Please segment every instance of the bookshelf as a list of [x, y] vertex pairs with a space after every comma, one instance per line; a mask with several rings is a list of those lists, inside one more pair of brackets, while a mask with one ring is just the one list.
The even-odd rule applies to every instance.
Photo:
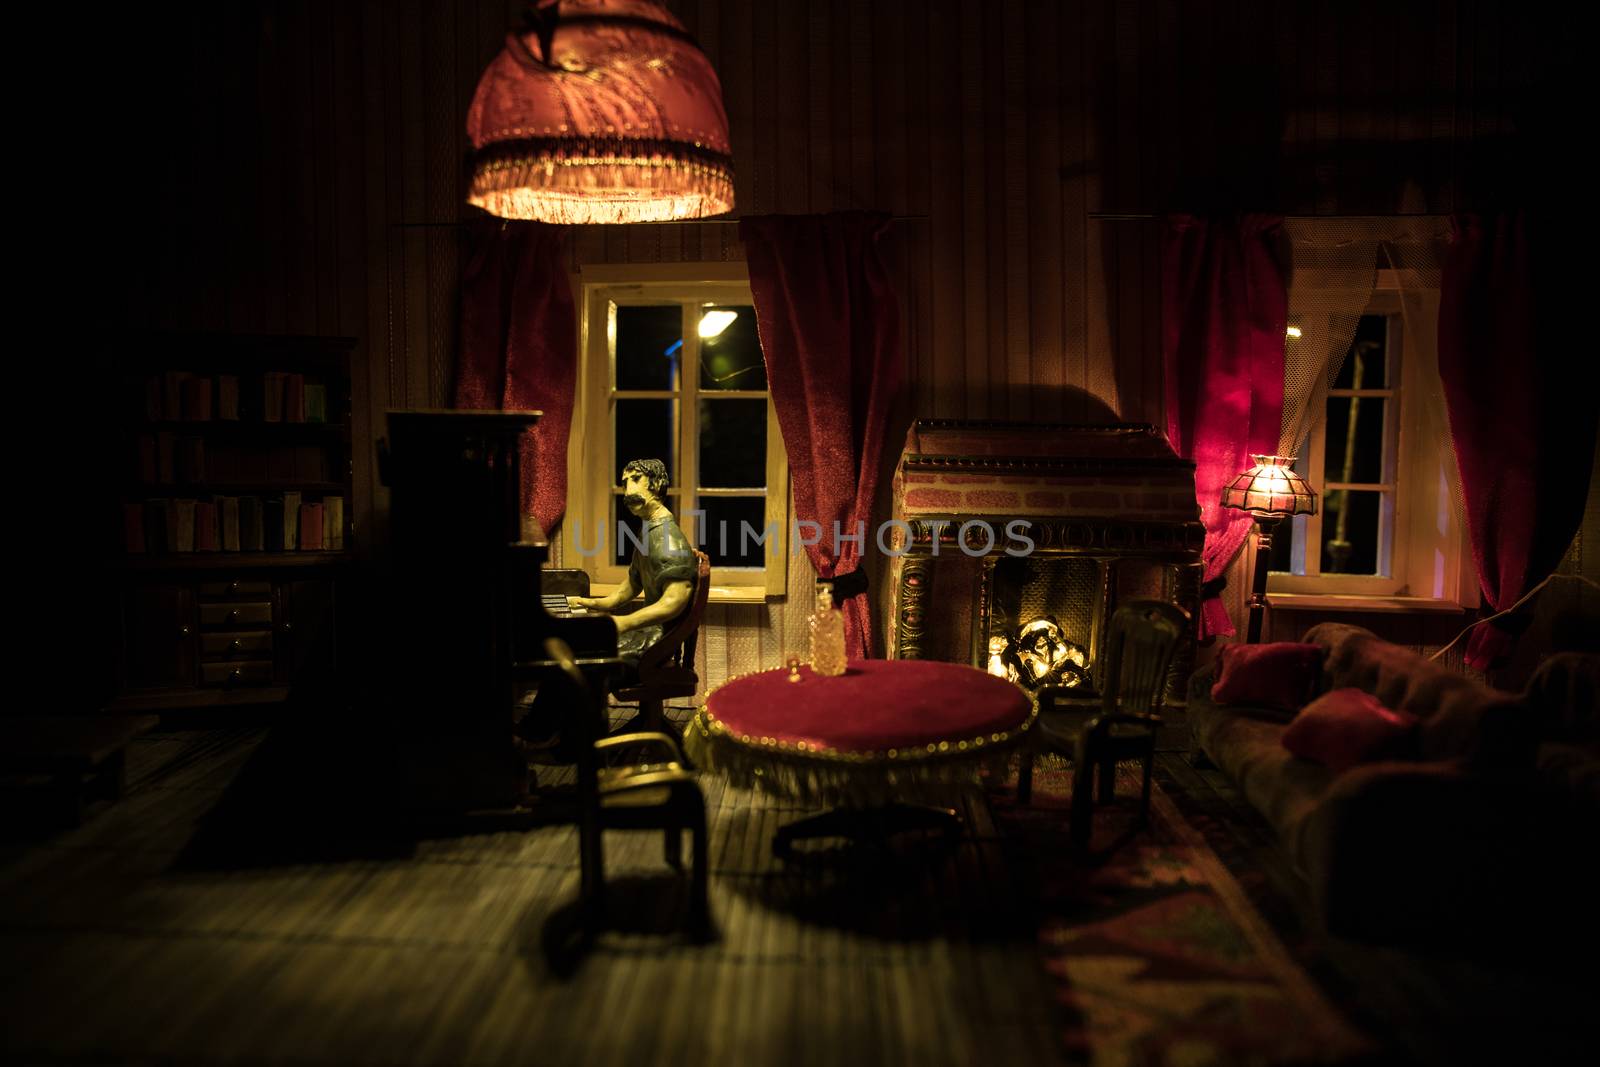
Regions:
[[351, 512], [350, 357], [356, 341], [339, 337], [166, 334], [132, 338], [118, 354], [113, 436], [118, 463], [105, 557], [117, 581], [119, 641], [114, 709], [138, 711], [270, 704], [282, 700], [308, 671], [333, 664], [338, 590], [354, 546]]

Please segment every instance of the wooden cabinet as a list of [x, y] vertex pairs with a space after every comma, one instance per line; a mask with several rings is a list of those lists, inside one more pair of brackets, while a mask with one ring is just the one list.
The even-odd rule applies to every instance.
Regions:
[[139, 338], [122, 360], [119, 384], [121, 475], [107, 552], [118, 624], [117, 690], [112, 707], [144, 709], [276, 702], [312, 674], [336, 664], [338, 592], [357, 534], [350, 524], [350, 338], [163, 335]]

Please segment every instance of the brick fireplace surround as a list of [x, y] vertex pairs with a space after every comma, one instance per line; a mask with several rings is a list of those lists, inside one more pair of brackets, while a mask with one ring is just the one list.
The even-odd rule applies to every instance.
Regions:
[[[910, 429], [893, 482], [894, 547], [900, 554], [889, 567], [893, 599], [887, 644], [891, 657], [945, 660], [989, 668], [993, 649], [1016, 638], [1028, 624], [1048, 614], [1087, 661], [1087, 678], [1066, 682], [1094, 694], [1094, 660], [1106, 621], [1119, 602], [1156, 597], [1197, 612], [1204, 533], [1194, 493], [1194, 463], [1178, 458], [1154, 427], [1144, 424], [1077, 425], [918, 419]], [[1195, 648], [1192, 632], [1174, 661], [1168, 699], [1180, 703]]]

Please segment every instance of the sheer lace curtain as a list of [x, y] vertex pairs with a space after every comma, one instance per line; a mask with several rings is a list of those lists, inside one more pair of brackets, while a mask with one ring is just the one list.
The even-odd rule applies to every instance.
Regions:
[[[1310, 433], [1325, 417], [1327, 397], [1348, 355], [1362, 314], [1378, 285], [1380, 269], [1391, 269], [1399, 285], [1403, 318], [1403, 359], [1419, 361], [1408, 379], [1416, 389], [1402, 397], [1406, 424], [1448, 440], [1448, 421], [1437, 370], [1436, 341], [1440, 270], [1449, 221], [1443, 215], [1399, 218], [1286, 219], [1284, 226], [1292, 244], [1292, 272], [1289, 295], [1291, 337], [1286, 342], [1284, 402], [1279, 454], [1296, 456]], [[1450, 471], [1442, 475], [1459, 514], [1460, 492], [1451, 450], [1440, 450]]]
[[[1291, 336], [1286, 340], [1283, 411], [1278, 453], [1299, 456], [1308, 436], [1325, 419], [1328, 395], [1351, 348], [1362, 313], [1369, 306], [1383, 269], [1391, 270], [1399, 286], [1402, 315], [1402, 360], [1416, 360], [1401, 401], [1405, 432], [1421, 439], [1450, 440], [1443, 390], [1437, 373], [1436, 338], [1441, 262], [1450, 227], [1446, 216], [1334, 218], [1287, 218], [1283, 226], [1291, 245], [1291, 274], [1288, 298]], [[1457, 536], [1464, 516], [1453, 447], [1433, 450], [1436, 467], [1426, 472], [1427, 484], [1407, 486], [1399, 537], [1432, 529], [1439, 535]], [[1436, 575], [1432, 588], [1407, 588], [1412, 596], [1443, 596], [1449, 584]], [[1249, 569], [1232, 570], [1229, 586], [1248, 586]], [[1252, 553], [1242, 553], [1234, 568], [1253, 567]], [[1320, 492], [1321, 472], [1306, 471]]]

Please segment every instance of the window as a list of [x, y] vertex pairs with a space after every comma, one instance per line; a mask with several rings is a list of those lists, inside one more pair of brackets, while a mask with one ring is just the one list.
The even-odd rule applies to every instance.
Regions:
[[[1476, 583], [1463, 527], [1451, 488], [1455, 463], [1447, 432], [1443, 429], [1441, 392], [1432, 351], [1438, 292], [1411, 295], [1418, 303], [1408, 324], [1394, 270], [1384, 270], [1356, 329], [1351, 347], [1326, 399], [1323, 416], [1300, 446], [1295, 467], [1319, 493], [1318, 514], [1297, 517], [1279, 527], [1273, 540], [1269, 592], [1422, 599], [1456, 604], [1476, 600]], [[1290, 345], [1316, 342], [1322, 325], [1291, 314]]]
[[621, 503], [620, 470], [629, 459], [651, 457], [663, 459], [671, 479], [666, 502], [687, 536], [711, 558], [713, 600], [756, 600], [783, 593], [787, 570], [787, 463], [770, 400], [749, 287], [742, 265], [716, 264], [586, 267], [583, 277], [582, 365], [569, 477], [569, 510], [564, 547], [566, 562], [589, 571], [594, 583], [620, 583], [642, 524]]

